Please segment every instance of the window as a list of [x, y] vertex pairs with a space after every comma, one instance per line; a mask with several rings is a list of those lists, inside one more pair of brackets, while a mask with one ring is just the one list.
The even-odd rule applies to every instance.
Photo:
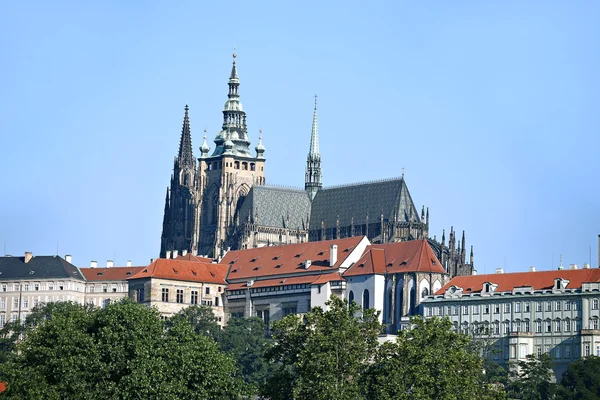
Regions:
[[286, 316], [292, 314], [296, 314], [297, 312], [297, 306], [295, 305], [291, 306], [285, 307], [282, 309], [283, 316]]
[[370, 299], [369, 296], [369, 292], [366, 288], [363, 293], [363, 310], [366, 310], [370, 308], [369, 303]]
[[539, 358], [542, 354], [542, 347], [540, 346], [536, 346], [536, 353]]
[[25, 283], [24, 286], [24, 291], [28, 291], [30, 290], [30, 286], [29, 283]]
[[13, 304], [12, 308], [14, 309], [18, 309], [19, 305], [19, 298], [17, 297], [13, 297]]
[[526, 313], [530, 312], [530, 304], [529, 302], [525, 302], [524, 305], [524, 312], [528, 312]]
[[451, 306], [447, 306], [447, 311], [446, 315], [449, 316], [451, 315]]
[[169, 300], [169, 289], [167, 288], [162, 288], [162, 302], [168, 302]]
[[548, 333], [552, 332], [551, 327], [551, 321], [547, 320], [549, 321], [546, 321], [546, 332]]
[[19, 283], [15, 283], [14, 285], [14, 289], [15, 291], [19, 291], [20, 289], [20, 285]]
[[35, 283], [34, 285], [34, 289], [35, 291], [39, 291], [40, 287], [40, 284], [39, 283]]
[[453, 306], [452, 309], [452, 315], [453, 315], [457, 316], [459, 313], [459, 306]]
[[2, 291], [5, 292], [7, 291], [7, 284], [2, 284]]
[[541, 302], [537, 302], [536, 305], [536, 311], [538, 312], [542, 312], [542, 304]]
[[181, 289], [177, 289], [176, 296], [176, 302], [179, 303], [183, 303], [183, 290]]
[[570, 352], [571, 354], [571, 350], [570, 345], [565, 345], [564, 350], [564, 352], [565, 358], [569, 358], [571, 357]]
[[542, 331], [542, 326], [541, 321], [536, 321], [535, 324], [536, 333], [541, 333]]
[[504, 308], [504, 312], [506, 313], [510, 313], [511, 310], [510, 303], [505, 303]]
[[24, 298], [23, 301], [23, 308], [29, 308], [29, 300], [28, 298]]
[[115, 293], [117, 292], [117, 286], [118, 285], [114, 284], [112, 286], [112, 292]]
[[428, 296], [429, 292], [427, 287], [423, 288], [421, 295], [422, 300], [423, 299], [427, 296]]
[[598, 342], [596, 342], [596, 356], [600, 356], [600, 343]]
[[[437, 313], [436, 315], [442, 316], [443, 314], [443, 307], [441, 306], [440, 305], [437, 309]], [[352, 290], [351, 293], [352, 295]]]
[[222, 292], [222, 286], [221, 288], [219, 285], [218, 290], [219, 293]]
[[556, 320], [555, 323], [555, 332], [560, 332], [561, 330], [561, 322], [560, 320]]
[[555, 306], [555, 310], [557, 311], [561, 311], [562, 307], [562, 302], [560, 301], [556, 301]]
[[566, 301], [565, 305], [565, 309], [566, 311], [570, 311], [571, 310], [571, 306], [572, 302], [570, 301]]
[[191, 291], [191, 304], [196, 305], [198, 304], [198, 291]]
[[464, 307], [463, 305], [463, 314], [468, 314], [469, 312], [469, 306], [465, 305]]
[[432, 315], [432, 307], [426, 307], [426, 313], [427, 317], [431, 317]]
[[37, 297], [33, 299], [33, 307], [37, 307], [39, 303], [39, 298]]
[[494, 314], [499, 314], [500, 312], [500, 304], [496, 303], [494, 306]]
[[215, 306], [218, 307], [219, 305], [219, 297], [215, 297]]
[[523, 320], [523, 331], [526, 332], [530, 332], [530, 322], [529, 320], [525, 320], [524, 322]]
[[480, 313], [479, 306], [480, 305], [474, 305], [473, 308], [473, 314], [478, 315]]
[[6, 299], [7, 298], [4, 297], [0, 298], [0, 309], [6, 309]]
[[579, 311], [579, 303], [577, 301], [573, 301], [573, 310], [577, 311], [578, 309]]
[[590, 345], [589, 343], [585, 343], [584, 346], [584, 356], [590, 356]]
[[6, 323], [6, 315], [3, 313], [1, 313], [0, 316], [0, 328], [4, 327], [5, 323]]
[[11, 322], [17, 322], [18, 320], [18, 313], [14, 312], [11, 315]]
[[91, 285], [89, 288], [89, 292], [92, 293], [96, 292], [95, 291], [95, 285]]
[[597, 299], [593, 299], [592, 309], [597, 310], [599, 309], [599, 300]]
[[489, 304], [485, 304], [484, 307], [484, 314], [489, 314], [490, 312], [490, 306]]
[[546, 310], [549, 312], [553, 311], [552, 310], [552, 301], [551, 303], [550, 301], [546, 303]]
[[106, 285], [103, 285], [103, 292], [106, 293], [108, 292], [108, 285], [104, 284]]
[[520, 302], [516, 302], [515, 305], [515, 312], [521, 312], [521, 304]]
[[210, 287], [206, 287], [205, 290], [205, 294], [208, 295], [210, 294]]
[[493, 326], [494, 334], [498, 335], [500, 332], [500, 325], [498, 321], [495, 321], [493, 324]]
[[48, 290], [50, 291], [54, 290], [54, 282], [48, 282]]
[[590, 321], [590, 328], [598, 331], [599, 323], [597, 318], [592, 318]]
[[463, 322], [462, 325], [462, 333], [466, 335], [467, 333], [468, 335], [468, 330], [469, 330], [468, 326], [468, 322]]
[[504, 327], [504, 333], [506, 334], [510, 333], [510, 322], [508, 321], [506, 321], [503, 323]]
[[570, 332], [571, 330], [571, 321], [570, 319], [566, 319], [564, 324], [565, 326], [565, 332]]
[[144, 288], [143, 287], [139, 289], [138, 288], [137, 295], [137, 301], [140, 302], [144, 302], [145, 298]]

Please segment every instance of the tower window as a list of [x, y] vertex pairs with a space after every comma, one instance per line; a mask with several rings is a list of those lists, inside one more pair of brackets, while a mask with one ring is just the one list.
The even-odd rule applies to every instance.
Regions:
[[248, 164], [247, 162], [243, 162], [242, 165], [242, 169], [244, 170], [248, 170]]
[[251, 171], [255, 171], [255, 164], [253, 163], [250, 164], [250, 169]]
[[240, 165], [239, 161], [235, 161], [234, 164], [234, 169], [240, 169]]

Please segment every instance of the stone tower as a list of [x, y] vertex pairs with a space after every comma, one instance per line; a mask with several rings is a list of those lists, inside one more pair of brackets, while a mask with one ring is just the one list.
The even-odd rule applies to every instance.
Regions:
[[239, 89], [240, 84], [236, 66], [236, 55], [234, 52], [232, 68], [228, 84], [228, 98], [224, 105], [222, 129], [214, 140], [216, 147], [210, 156], [205, 136], [198, 167], [198, 212], [196, 221], [198, 234], [198, 254], [218, 257], [234, 243], [228, 243], [232, 233], [239, 224], [238, 210], [253, 185], [264, 185], [264, 155], [265, 149], [262, 143], [262, 130], [256, 149], [256, 157], [251, 154], [245, 113], [240, 102]]
[[315, 101], [312, 126], [310, 145], [309, 151], [307, 158], [305, 180], [305, 188], [312, 202], [316, 194], [322, 187], [321, 159], [319, 149], [318, 127], [317, 108], [317, 97], [315, 94]]
[[174, 161], [174, 165], [170, 185], [166, 193], [160, 256], [164, 257], [167, 251], [180, 251], [193, 249], [197, 239], [197, 231], [195, 226], [198, 191], [196, 163], [192, 149], [190, 124], [188, 115], [189, 109], [186, 104], [178, 154]]

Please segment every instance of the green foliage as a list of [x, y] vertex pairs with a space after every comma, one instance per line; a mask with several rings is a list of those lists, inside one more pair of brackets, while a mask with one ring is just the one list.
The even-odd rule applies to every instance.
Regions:
[[347, 301], [332, 296], [327, 303], [327, 312], [318, 306], [314, 308], [301, 319], [295, 315], [288, 316], [281, 321], [273, 322], [273, 335], [277, 344], [268, 353], [269, 360], [281, 366], [269, 380], [264, 389], [264, 395], [272, 399], [297, 399], [326, 400], [359, 399], [364, 398], [363, 388], [359, 379], [368, 366], [371, 357], [377, 345], [377, 336], [381, 329], [378, 319], [378, 314], [373, 310], [368, 310], [361, 314], [356, 302], [349, 305]]
[[600, 357], [593, 356], [589, 356], [578, 360], [570, 364], [567, 370], [563, 375], [560, 383], [557, 387], [557, 398], [565, 400], [594, 400], [600, 398]]
[[216, 340], [220, 332], [220, 327], [211, 307], [201, 305], [203, 306], [191, 306], [183, 309], [168, 320], [167, 326], [171, 327], [183, 321], [189, 323], [192, 327], [195, 333], [204, 335], [213, 339]]
[[267, 335], [268, 327], [260, 318], [254, 317], [252, 318], [234, 318], [230, 320], [226, 326], [221, 332], [218, 338], [218, 342], [221, 350], [232, 357], [235, 361], [238, 369], [242, 375], [245, 381], [253, 387], [255, 391], [266, 382], [267, 376], [271, 374], [273, 368], [265, 358], [265, 353], [271, 348], [273, 341]]
[[553, 398], [554, 386], [551, 382], [553, 375], [551, 356], [544, 352], [540, 357], [533, 354], [527, 355], [525, 360], [518, 361], [516, 365], [511, 368], [513, 372], [513, 379], [509, 386], [509, 394], [516, 399], [527, 400], [543, 400]]
[[18, 353], [0, 367], [1, 377], [8, 383], [7, 398], [22, 399], [208, 399], [236, 399], [244, 392], [243, 383], [235, 377], [236, 373], [234, 362], [220, 351], [213, 340], [196, 334], [190, 325], [183, 322], [171, 325], [168, 330], [160, 319], [157, 311], [126, 300], [108, 305], [105, 309], [92, 309], [72, 303], [54, 303], [41, 310], [33, 324], [27, 326], [23, 341], [17, 344]]
[[481, 357], [472, 348], [469, 337], [453, 331], [449, 320], [436, 318], [425, 319], [411, 318], [412, 328], [400, 331], [396, 342], [386, 342], [377, 350], [373, 364], [365, 378], [368, 389], [368, 399], [504, 399], [504, 388], [486, 384], [483, 379]]

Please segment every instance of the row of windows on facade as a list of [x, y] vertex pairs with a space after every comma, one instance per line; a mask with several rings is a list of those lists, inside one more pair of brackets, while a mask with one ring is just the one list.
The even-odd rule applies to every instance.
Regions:
[[[270, 309], [257, 309], [255, 312], [255, 316], [262, 319], [266, 323], [264, 324], [269, 324], [270, 320]], [[297, 314], [297, 304], [287, 304], [281, 308], [283, 318], [288, 315]], [[242, 311], [231, 312], [231, 318], [244, 318], [244, 312]]]
[[[84, 298], [79, 298], [75, 296], [64, 296], [44, 296], [28, 297], [22, 297], [20, 302], [20, 297], [12, 297], [12, 310], [18, 309], [21, 304], [21, 308], [27, 309], [31, 306], [32, 308], [37, 306], [41, 302], [47, 303], [57, 301], [67, 301], [82, 302]], [[5, 310], [7, 307], [7, 297], [0, 297], [0, 310]]]
[[[542, 355], [542, 353], [546, 353], [555, 359], [564, 359], [579, 358], [581, 347], [578, 345], [564, 344], [554, 346], [548, 345], [536, 345], [533, 350], [538, 357]], [[502, 352], [502, 348], [496, 348], [496, 351], [493, 351], [493, 359], [498, 360], [502, 354], [504, 359], [507, 360], [510, 358], [516, 358], [518, 350], [518, 358], [525, 358], [530, 352], [529, 345], [526, 343], [521, 343], [508, 346], [505, 346]], [[588, 356], [592, 355], [592, 343], [584, 343], [584, 356]], [[596, 351], [596, 355], [600, 357], [600, 342], [596, 342], [595, 345]]]
[[[199, 291], [193, 289], [190, 293], [190, 299], [189, 304], [198, 305], [199, 295]], [[184, 289], [177, 289], [176, 291], [175, 302], [182, 304], [184, 303]], [[169, 288], [162, 288], [161, 299], [162, 302], [169, 302], [169, 295], [170, 291]], [[207, 299], [202, 299], [201, 302], [202, 305], [213, 306], [213, 300]], [[214, 299], [214, 306], [220, 306], [218, 295]], [[143, 300], [143, 289], [138, 292], [138, 296]], [[206, 286], [205, 290], [205, 294], [210, 295], [210, 288]]]
[[[544, 333], [577, 332], [581, 330], [581, 321], [578, 319], [570, 319], [568, 318], [563, 320], [559, 319], [552, 320], [548, 319], [543, 321], [539, 320], [534, 321], [535, 333]], [[459, 332], [460, 331], [465, 334], [492, 334], [496, 335], [500, 334], [501, 321], [496, 321], [490, 322], [486, 321], [480, 323], [476, 322], [472, 323], [464, 322], [459, 326], [458, 322], [453, 323], [454, 331]], [[531, 323], [528, 319], [522, 320], [518, 320], [512, 321], [502, 321], [502, 330], [505, 335], [511, 332], [531, 332]], [[600, 325], [598, 317], [593, 317], [589, 319], [589, 329], [599, 329]]]
[[[255, 163], [251, 163], [235, 161], [232, 163], [226, 163], [226, 167], [233, 166], [235, 170], [236, 169], [248, 170], [249, 167], [251, 171], [255, 171], [256, 167]], [[214, 162], [208, 163], [208, 169], [210, 170], [214, 170], [221, 169], [222, 165], [222, 161], [218, 161]]]
[[[310, 289], [312, 284], [295, 284], [293, 285], [285, 285], [268, 287], [264, 287], [251, 289], [251, 293], [258, 293], [276, 291], [280, 291], [300, 289]], [[227, 293], [231, 296], [237, 295], [241, 295], [245, 294], [246, 290], [234, 290]]]
[[[502, 309], [506, 313], [511, 313], [511, 304], [514, 304], [514, 312], [531, 312], [531, 302], [517, 302], [513, 303], [501, 303], [477, 305], [462, 305], [462, 314], [469, 314], [478, 315], [482, 312], [485, 314], [495, 313], [493, 314], [500, 314]], [[579, 301], [560, 301], [534, 302], [536, 312], [568, 311], [575, 311], [579, 310]], [[434, 315], [441, 316], [459, 315], [459, 310], [460, 306], [454, 305], [452, 306], [446, 306], [445, 311], [443, 306], [431, 307], [426, 307], [426, 311], [428, 316]], [[592, 310], [599, 310], [599, 299], [592, 299]]]
[[29, 291], [52, 290], [70, 290], [81, 291], [82, 289], [81, 284], [69, 282], [36, 282], [34, 283], [24, 283], [21, 287], [20, 283], [9, 284], [5, 283], [0, 284], [0, 289], [2, 292], [13, 291]]

